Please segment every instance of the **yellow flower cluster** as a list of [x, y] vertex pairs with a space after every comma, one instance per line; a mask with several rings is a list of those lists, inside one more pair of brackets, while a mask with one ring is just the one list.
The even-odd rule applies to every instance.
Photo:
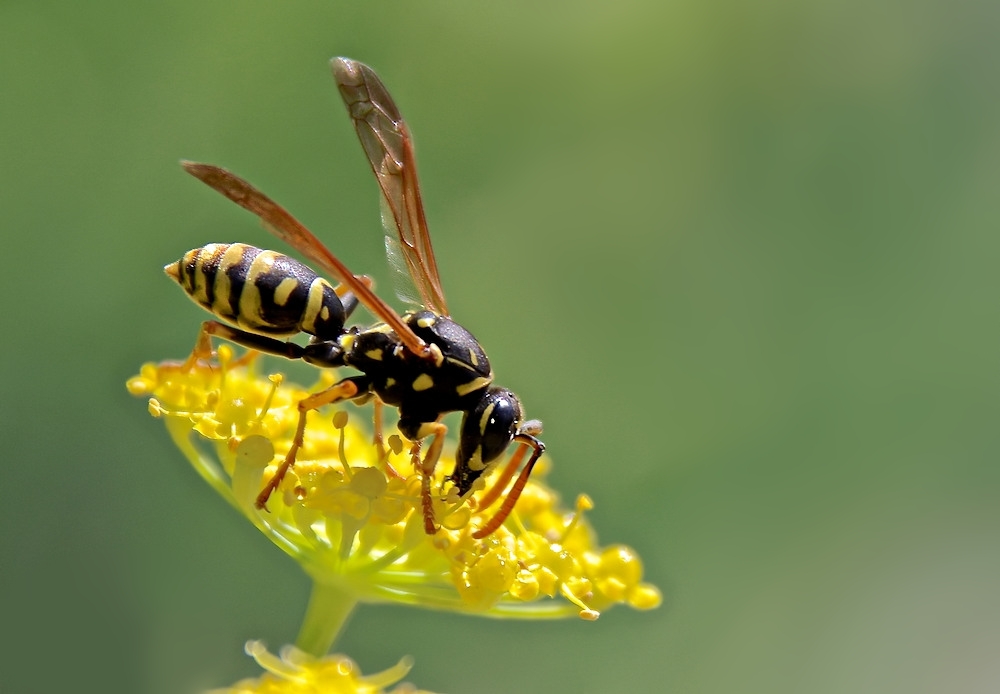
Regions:
[[[409, 659], [404, 659], [395, 666], [374, 675], [363, 676], [355, 662], [343, 655], [332, 655], [320, 658], [313, 657], [293, 647], [283, 648], [279, 657], [271, 653], [259, 641], [251, 641], [246, 644], [246, 651], [268, 672], [259, 678], [243, 680], [228, 688], [213, 691], [209, 694], [381, 694], [385, 692], [385, 687], [393, 685], [407, 674], [411, 666]], [[389, 694], [431, 694], [417, 690], [406, 683], [393, 689]]]
[[[295, 464], [263, 511], [256, 508], [253, 500], [287, 453], [298, 418], [297, 403], [310, 392], [285, 383], [280, 375], [259, 376], [257, 359], [250, 355], [236, 359], [230, 347], [222, 345], [216, 362], [146, 364], [127, 385], [132, 394], [149, 398], [150, 413], [164, 419], [172, 438], [201, 475], [277, 545], [297, 560], [317, 584], [331, 586], [361, 602], [393, 602], [506, 617], [541, 618], [577, 615], [590, 620], [615, 603], [624, 603], [639, 609], [652, 609], [662, 601], [657, 588], [642, 581], [642, 563], [634, 551], [620, 544], [601, 548], [584, 514], [592, 502], [582, 495], [571, 510], [561, 506], [557, 494], [543, 484], [548, 458], [542, 458], [507, 521], [487, 538], [476, 539], [473, 534], [494, 516], [509, 476], [497, 471], [469, 498], [437, 494], [433, 500], [434, 518], [441, 528], [434, 536], [425, 533], [421, 501], [421, 476], [412, 452], [395, 434], [384, 441], [347, 420], [371, 411], [348, 405], [310, 413], [303, 446]], [[434, 491], [445, 487], [444, 478], [454, 464], [446, 447], [431, 484]], [[333, 383], [327, 370], [314, 392]]]

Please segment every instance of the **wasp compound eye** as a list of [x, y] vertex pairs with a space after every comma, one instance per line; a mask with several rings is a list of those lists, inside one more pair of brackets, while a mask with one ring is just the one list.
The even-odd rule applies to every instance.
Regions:
[[516, 434], [522, 418], [520, 403], [517, 397], [509, 390], [498, 388], [489, 390], [481, 415], [477, 410], [476, 414], [480, 414], [479, 423], [481, 457], [484, 463], [489, 463], [504, 452]]
[[521, 420], [521, 408], [519, 400], [510, 390], [493, 387], [487, 390], [479, 402], [464, 416], [455, 471], [451, 478], [462, 494], [466, 493], [491, 462], [497, 458], [507, 449], [517, 433]]

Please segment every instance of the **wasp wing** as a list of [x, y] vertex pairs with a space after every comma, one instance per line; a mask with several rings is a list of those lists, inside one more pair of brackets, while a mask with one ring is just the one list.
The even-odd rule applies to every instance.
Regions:
[[398, 314], [375, 294], [364, 280], [356, 276], [303, 225], [286, 210], [248, 182], [225, 169], [213, 165], [184, 161], [182, 165], [186, 171], [240, 206], [258, 216], [268, 230], [287, 243], [352, 291], [361, 303], [379, 319], [391, 327], [408, 350], [419, 356], [429, 356], [429, 350], [424, 342], [406, 325]]
[[[423, 303], [421, 295], [414, 283], [407, 264], [406, 256], [398, 237], [395, 233], [391, 234], [387, 233], [384, 237], [386, 256], [389, 266], [392, 271], [391, 276], [395, 295], [399, 300], [412, 307], [420, 307]], [[383, 203], [383, 225], [391, 225], [394, 229], [394, 222], [390, 216], [390, 212]]]
[[[445, 316], [448, 312], [428, 229], [418, 184], [412, 138], [399, 110], [376, 73], [367, 65], [345, 58], [335, 58], [331, 63], [334, 76], [364, 150], [381, 189], [384, 205], [392, 219], [406, 267], [424, 306]], [[392, 237], [392, 229], [386, 224], [388, 236]]]

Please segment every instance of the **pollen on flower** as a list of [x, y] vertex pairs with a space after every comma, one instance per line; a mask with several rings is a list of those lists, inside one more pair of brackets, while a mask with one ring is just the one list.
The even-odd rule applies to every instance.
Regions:
[[[263, 509], [256, 508], [255, 499], [289, 451], [298, 421], [298, 402], [335, 382], [330, 370], [321, 371], [321, 381], [310, 391], [258, 372], [259, 362], [252, 353], [235, 359], [231, 348], [224, 344], [213, 362], [147, 364], [126, 384], [133, 395], [149, 398], [151, 415], [163, 419], [175, 443], [204, 478], [320, 584], [335, 585], [360, 601], [405, 603], [435, 608], [526, 618], [579, 617], [592, 620], [615, 603], [648, 610], [661, 604], [657, 588], [642, 581], [642, 563], [633, 550], [623, 546], [600, 547], [586, 516], [594, 502], [582, 494], [570, 510], [562, 505], [556, 493], [543, 483], [549, 460], [537, 465], [512, 513], [498, 529], [481, 540], [475, 533], [493, 518], [510, 477], [501, 470], [486, 477], [486, 483], [463, 500], [445, 478], [454, 466], [454, 442], [447, 444], [431, 480], [434, 519], [439, 528], [433, 537], [425, 532], [421, 494], [420, 449], [404, 443], [397, 435], [383, 436], [383, 425], [372, 406], [334, 405], [308, 414], [303, 444], [292, 467]], [[511, 454], [514, 463], [525, 454], [520, 447]]]
[[321, 692], [332, 694], [431, 694], [404, 683], [387, 692], [386, 688], [398, 682], [407, 675], [412, 666], [412, 659], [406, 658], [384, 671], [370, 675], [363, 675], [355, 662], [347, 656], [337, 654], [316, 658], [290, 646], [283, 648], [279, 655], [271, 654], [260, 641], [249, 641], [244, 648], [266, 672], [260, 678], [243, 680], [226, 689], [215, 690], [209, 694], [314, 694]]

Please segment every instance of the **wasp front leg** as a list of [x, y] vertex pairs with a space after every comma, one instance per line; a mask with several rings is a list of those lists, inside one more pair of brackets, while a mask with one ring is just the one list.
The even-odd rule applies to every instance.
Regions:
[[[501, 507], [485, 526], [473, 533], [473, 538], [480, 539], [487, 537], [499, 528], [504, 523], [516, 504], [530, 476], [535, 464], [544, 452], [546, 446], [534, 436], [520, 431], [514, 438], [514, 440], [534, 449], [531, 456], [507, 494]], [[517, 457], [515, 453], [518, 461], [524, 456]]]

